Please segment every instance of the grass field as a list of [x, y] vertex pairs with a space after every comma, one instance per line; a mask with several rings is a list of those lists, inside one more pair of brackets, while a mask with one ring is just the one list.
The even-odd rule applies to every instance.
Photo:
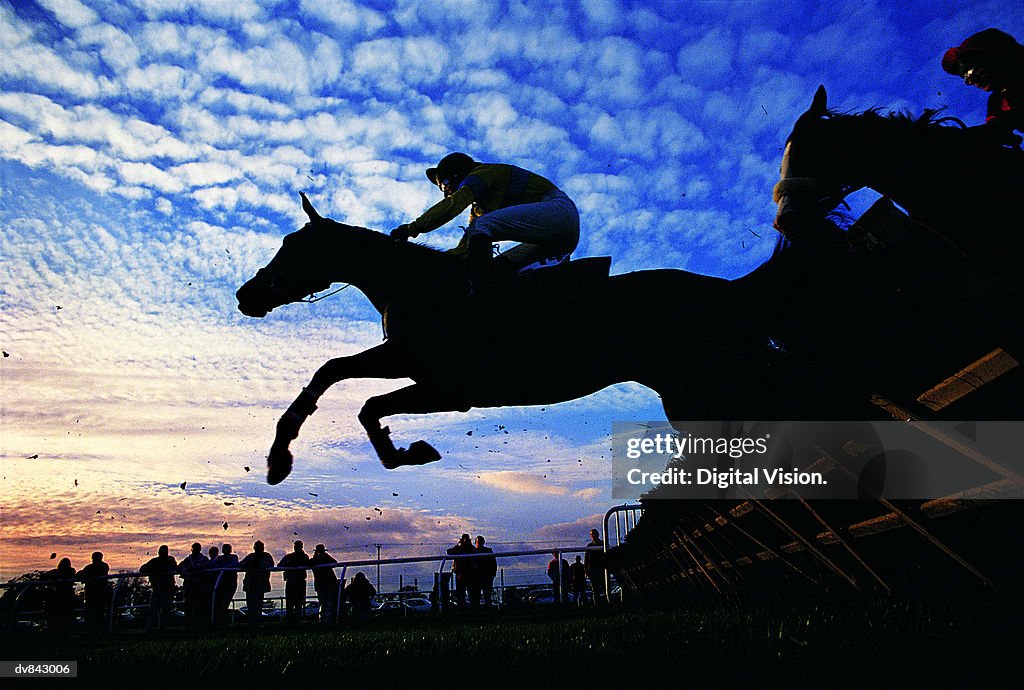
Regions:
[[952, 606], [945, 604], [794, 602], [771, 609], [734, 607], [667, 611], [637, 610], [543, 610], [379, 620], [324, 631], [314, 624], [290, 630], [274, 624], [253, 632], [242, 627], [221, 633], [188, 634], [172, 631], [156, 638], [133, 632], [106, 638], [74, 637], [60, 641], [30, 635], [6, 640], [5, 659], [79, 661], [79, 678], [150, 680], [164, 678], [177, 684], [185, 678], [251, 680], [263, 685], [302, 683], [332, 687], [342, 684], [412, 684], [424, 687], [564, 687], [575, 680], [598, 688], [623, 683], [663, 683], [669, 677], [672, 687], [784, 682], [816, 687], [859, 685], [883, 687], [934, 680], [942, 687], [974, 687], [1015, 668], [1020, 643], [1018, 606], [988, 598]]

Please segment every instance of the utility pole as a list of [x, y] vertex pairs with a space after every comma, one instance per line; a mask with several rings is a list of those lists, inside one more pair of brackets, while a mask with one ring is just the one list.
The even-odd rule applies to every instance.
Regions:
[[376, 588], [379, 595], [380, 591], [380, 567], [381, 553], [382, 543], [375, 543], [374, 546], [376, 547], [377, 553], [376, 581]]

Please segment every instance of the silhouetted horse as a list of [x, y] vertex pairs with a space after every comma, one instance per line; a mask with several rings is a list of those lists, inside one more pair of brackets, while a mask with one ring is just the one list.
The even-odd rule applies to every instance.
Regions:
[[[747, 277], [732, 281], [675, 270], [648, 270], [607, 277], [607, 260], [585, 259], [515, 279], [486, 298], [470, 298], [464, 259], [416, 244], [396, 242], [385, 234], [321, 218], [303, 196], [310, 223], [286, 236], [275, 258], [236, 292], [241, 312], [254, 318], [341, 281], [357, 286], [383, 316], [386, 341], [356, 355], [330, 360], [320, 368], [280, 420], [268, 459], [268, 481], [275, 485], [289, 474], [293, 462], [288, 446], [322, 394], [333, 384], [349, 378], [411, 378], [415, 384], [367, 400], [358, 416], [383, 464], [389, 468], [438, 460], [439, 453], [422, 440], [397, 449], [379, 420], [388, 415], [467, 410], [472, 407], [519, 406], [549, 404], [579, 398], [620, 382], [637, 381], [660, 394], [668, 419], [858, 419], [867, 414], [866, 394], [837, 388], [831, 379], [829, 358], [844, 357], [832, 315], [871, 301], [842, 298], [856, 282], [846, 278], [841, 262], [805, 261], [799, 252], [783, 252]], [[774, 307], [783, 295], [790, 318], [779, 318]], [[821, 363], [796, 351], [822, 353]]]
[[999, 280], [1020, 291], [1024, 283], [1021, 259], [1024, 254], [1024, 224], [1021, 203], [1024, 198], [1024, 151], [995, 142], [990, 128], [964, 128], [945, 125], [951, 118], [936, 119], [936, 111], [927, 111], [919, 120], [900, 114], [882, 115], [873, 110], [858, 114], [840, 114], [828, 111], [824, 86], [818, 88], [810, 108], [798, 119], [788, 139], [780, 183], [775, 188], [775, 199], [781, 203], [775, 226], [795, 238], [807, 215], [814, 216], [835, 208], [848, 193], [866, 186], [898, 203], [916, 220], [932, 229]]

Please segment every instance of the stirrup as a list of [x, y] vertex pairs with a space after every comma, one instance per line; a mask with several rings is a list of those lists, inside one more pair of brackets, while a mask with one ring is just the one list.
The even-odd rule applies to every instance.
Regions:
[[516, 275], [522, 275], [529, 272], [540, 269], [553, 267], [565, 263], [570, 259], [571, 253], [540, 259], [517, 269]]

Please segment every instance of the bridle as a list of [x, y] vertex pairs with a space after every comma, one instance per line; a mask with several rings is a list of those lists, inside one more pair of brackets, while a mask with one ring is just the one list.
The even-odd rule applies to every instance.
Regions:
[[301, 302], [311, 304], [321, 301], [337, 294], [351, 286], [350, 282], [328, 293], [318, 296], [314, 293], [311, 293], [306, 299], [298, 300]]

